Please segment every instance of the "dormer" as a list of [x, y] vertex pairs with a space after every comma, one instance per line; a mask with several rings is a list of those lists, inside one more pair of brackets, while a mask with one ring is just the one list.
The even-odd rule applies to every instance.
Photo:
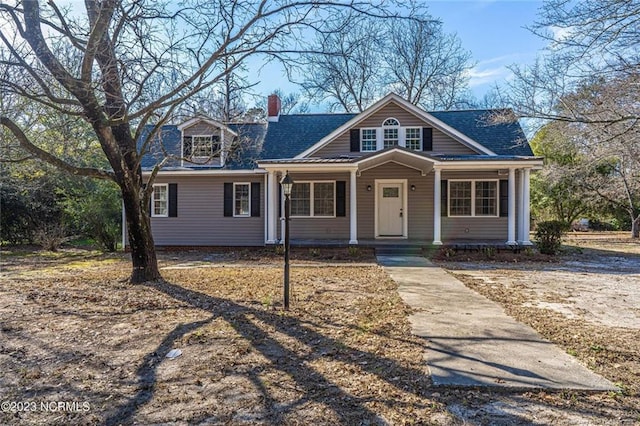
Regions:
[[196, 117], [185, 122], [178, 126], [181, 133], [181, 165], [185, 167], [223, 167], [232, 145], [234, 139], [238, 137], [237, 133], [221, 123], [205, 117]]

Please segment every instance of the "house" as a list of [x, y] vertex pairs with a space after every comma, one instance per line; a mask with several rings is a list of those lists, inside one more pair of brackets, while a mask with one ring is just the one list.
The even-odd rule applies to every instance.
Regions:
[[145, 174], [169, 152], [171, 156], [157, 176], [151, 203], [152, 228], [157, 246], [261, 246], [279, 243], [283, 237], [282, 221], [283, 203], [279, 181], [287, 171], [295, 182], [291, 197], [291, 242], [373, 245], [379, 242], [392, 241], [436, 245], [459, 242], [489, 242], [510, 245], [529, 245], [529, 184], [531, 171], [542, 167], [542, 159], [534, 156], [517, 121], [493, 125], [489, 119], [495, 111], [485, 110], [427, 112], [391, 93], [360, 114], [280, 114], [280, 101], [274, 94], [268, 98], [268, 123], [225, 124], [200, 116], [177, 126], [167, 125], [152, 142], [142, 164]]

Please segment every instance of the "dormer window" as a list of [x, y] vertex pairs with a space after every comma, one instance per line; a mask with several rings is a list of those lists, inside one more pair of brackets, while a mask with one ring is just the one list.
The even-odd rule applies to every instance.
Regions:
[[205, 159], [220, 156], [220, 136], [216, 135], [195, 135], [193, 136], [185, 136], [183, 139], [183, 157], [188, 158]]

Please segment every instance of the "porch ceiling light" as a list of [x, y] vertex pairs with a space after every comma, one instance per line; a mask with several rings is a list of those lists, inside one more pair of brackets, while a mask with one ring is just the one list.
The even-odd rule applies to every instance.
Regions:
[[287, 171], [284, 176], [281, 180], [280, 183], [282, 186], [284, 195], [286, 196], [290, 196], [294, 182], [292, 178], [290, 176]]

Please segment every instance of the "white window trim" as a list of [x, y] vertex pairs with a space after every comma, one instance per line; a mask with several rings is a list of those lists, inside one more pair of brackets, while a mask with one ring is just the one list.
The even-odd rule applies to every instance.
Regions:
[[423, 132], [421, 127], [409, 126], [403, 128], [403, 137], [402, 146], [406, 147], [406, 134], [407, 130], [411, 129], [415, 129], [418, 130], [419, 148], [415, 150], [412, 149], [412, 151], [423, 151]]
[[[404, 138], [403, 135], [403, 128], [400, 123], [400, 121], [393, 117], [388, 117], [384, 119], [381, 125], [381, 143], [379, 146], [384, 150], [384, 133], [385, 129], [397, 129], [397, 145], [391, 145], [394, 146], [403, 146], [402, 143]], [[395, 125], [385, 125], [384, 123], [389, 120], [393, 120], [399, 124]]]
[[[499, 179], [449, 179], [447, 183], [447, 213], [448, 217], [463, 218], [477, 217], [482, 218], [499, 218], [500, 190]], [[495, 207], [496, 213], [495, 215], [476, 215], [475, 210], [476, 194], [475, 186], [476, 182], [496, 182], [496, 203]], [[451, 182], [471, 182], [471, 215], [451, 215], [451, 204], [450, 200], [451, 194]]]
[[[151, 198], [151, 217], [169, 217], [169, 197], [168, 184], [153, 184], [153, 190]], [[156, 214], [155, 209], [156, 193], [155, 189], [163, 186], [166, 190], [166, 214]]]
[[[320, 218], [318, 219], [326, 218], [324, 219], [336, 218], [336, 181], [332, 180], [319, 180], [299, 181], [295, 180], [294, 184], [299, 184], [310, 183], [310, 215], [291, 215], [292, 218]], [[315, 183], [333, 183], [333, 215], [315, 215], [314, 208]]]
[[[221, 128], [216, 128], [220, 131], [220, 135], [219, 143], [220, 147], [217, 154], [215, 155], [204, 157], [193, 157], [195, 156], [188, 157], [192, 160], [196, 160], [196, 162], [199, 160], [220, 158], [220, 166], [224, 166], [226, 160], [225, 147], [225, 141], [224, 137], [225, 131]], [[197, 137], [212, 137], [216, 135], [212, 134], [201, 134], [185, 135], [183, 130], [181, 130], [180, 148], [180, 152], [181, 166], [184, 166], [185, 160], [188, 164], [190, 162], [184, 154], [184, 137], [190, 137], [192, 138]], [[193, 151], [193, 144], [192, 149]]]
[[[213, 137], [218, 135], [208, 134], [203, 134], [197, 135], [189, 135], [192, 139], [192, 159], [198, 159], [202, 160], [207, 159], [212, 159], [221, 156], [222, 150], [222, 135], [220, 135], [218, 143], [219, 143], [220, 147], [215, 154], [213, 151]], [[207, 156], [193, 156], [193, 138], [210, 138], [211, 148], [211, 155]]]
[[[252, 198], [251, 197], [251, 182], [233, 182], [233, 217], [243, 218], [247, 217], [251, 217], [251, 208], [252, 210], [251, 202]], [[236, 214], [236, 186], [240, 185], [244, 185], [248, 186], [248, 214]]]
[[[376, 152], [384, 149], [384, 129], [398, 129], [398, 145], [396, 146], [406, 147], [406, 129], [417, 129], [419, 132], [420, 148], [417, 150], [411, 150], [418, 152], [423, 150], [423, 141], [422, 128], [414, 126], [381, 126], [379, 127], [366, 127], [360, 128], [360, 152]], [[363, 150], [363, 143], [364, 139], [363, 136], [365, 130], [376, 130], [376, 146], [375, 150]], [[387, 120], [386, 118], [383, 122]]]
[[[380, 128], [372, 127], [369, 127], [365, 128], [361, 128], [360, 131], [360, 151], [363, 152], [375, 152], [379, 150], [380, 144], [380, 132], [381, 134]], [[375, 130], [376, 132], [376, 146], [374, 150], [364, 150], [363, 147], [364, 139], [363, 135], [365, 130]]]

